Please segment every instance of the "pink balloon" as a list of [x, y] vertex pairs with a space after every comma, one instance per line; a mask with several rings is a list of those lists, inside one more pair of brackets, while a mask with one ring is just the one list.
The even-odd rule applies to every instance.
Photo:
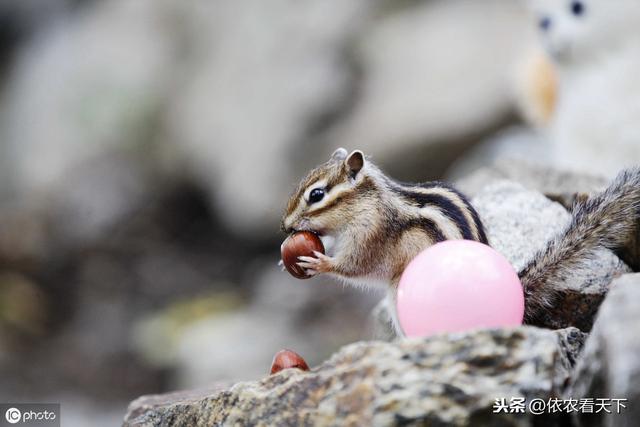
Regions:
[[517, 274], [509, 262], [498, 252], [486, 245], [468, 240], [452, 240], [439, 243], [428, 248], [415, 257], [405, 270], [400, 280], [397, 298], [397, 307], [399, 322], [406, 335], [412, 337], [429, 335], [440, 332], [452, 332], [478, 328], [513, 326], [522, 324], [524, 312], [524, 298], [522, 286]]

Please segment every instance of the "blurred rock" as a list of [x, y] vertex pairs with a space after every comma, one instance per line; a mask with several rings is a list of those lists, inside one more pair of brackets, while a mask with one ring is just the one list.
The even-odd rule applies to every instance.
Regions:
[[356, 57], [363, 71], [363, 80], [359, 90], [361, 94], [352, 111], [335, 132], [336, 144], [361, 149], [370, 154], [395, 176], [402, 179], [431, 179], [440, 177], [448, 165], [467, 148], [475, 144], [480, 136], [509, 119], [513, 106], [509, 77], [511, 68], [520, 54], [520, 48], [530, 36], [530, 25], [523, 5], [503, 0], [487, 0], [479, 2], [464, 0], [412, 2], [411, 7], [397, 8], [389, 13], [380, 15], [360, 37]]
[[[472, 202], [485, 226], [491, 246], [504, 255], [519, 272], [535, 256], [537, 252], [544, 249], [552, 238], [563, 231], [570, 221], [570, 214], [560, 205], [551, 201], [538, 192], [526, 189], [520, 185], [509, 181], [499, 181], [486, 187], [473, 198]], [[610, 251], [604, 249], [582, 269], [577, 270], [570, 277], [566, 278], [560, 291], [558, 308], [541, 320], [541, 326], [555, 328], [574, 326], [586, 331], [590, 330], [594, 317], [600, 303], [608, 291], [611, 279], [631, 269]]]
[[[599, 312], [592, 331], [585, 345], [584, 352], [572, 376], [573, 383], [567, 395], [575, 399], [588, 398], [625, 399], [622, 403], [625, 407], [619, 415], [610, 415], [602, 411], [596, 414], [576, 414], [579, 426], [635, 426], [640, 416], [640, 362], [638, 356], [640, 352], [640, 274], [628, 274], [614, 280], [611, 291], [602, 305]], [[616, 402], [608, 409], [616, 414]]]
[[208, 295], [204, 294], [185, 300], [174, 302], [165, 309], [154, 314], [145, 316], [138, 320], [133, 329], [132, 337], [133, 345], [146, 361], [155, 366], [169, 368], [176, 364], [178, 344], [184, 333], [184, 329], [201, 320], [215, 316], [224, 315], [242, 308], [242, 302], [239, 296], [234, 293], [215, 292]]
[[106, 239], [114, 228], [125, 222], [145, 206], [153, 202], [153, 198], [164, 190], [158, 187], [158, 182], [151, 169], [142, 159], [115, 153], [101, 155], [74, 168], [64, 175], [52, 193], [47, 194], [47, 200], [43, 201], [47, 209], [47, 221], [53, 234], [51, 238], [59, 248], [63, 246], [82, 246]]
[[[518, 164], [525, 165], [530, 169], [546, 168], [549, 163], [549, 144], [546, 138], [538, 132], [522, 125], [513, 125], [502, 129], [481, 141], [475, 146], [465, 152], [463, 156], [456, 160], [446, 172], [446, 178], [451, 181], [466, 180], [481, 168], [498, 168], [503, 165]], [[516, 177], [512, 178], [517, 181]]]
[[[280, 271], [275, 261], [262, 266], [258, 271], [253, 298], [247, 306], [237, 307], [233, 310], [210, 310], [201, 316], [187, 318], [183, 314], [176, 319], [176, 304], [164, 313], [139, 323], [133, 338], [146, 359], [157, 365], [175, 369], [174, 387], [199, 387], [213, 381], [230, 380], [246, 380], [258, 377], [268, 372], [273, 355], [282, 348], [289, 348], [299, 353], [311, 364], [318, 363], [342, 345], [356, 340], [361, 337], [365, 328], [367, 314], [376, 301], [375, 297], [354, 288], [346, 288], [320, 278], [302, 281], [292, 278], [288, 273]], [[201, 298], [193, 301], [190, 307], [202, 305]]]
[[2, 137], [8, 144], [3, 155], [10, 156], [11, 181], [18, 194], [47, 192], [69, 171], [100, 154], [114, 150], [135, 150], [148, 142], [148, 136], [153, 134], [154, 120], [168, 89], [174, 57], [172, 53], [175, 43], [164, 21], [164, 12], [157, 1], [147, 0], [132, 3], [124, 0], [97, 2], [58, 22], [33, 38], [20, 54], [11, 70], [3, 100], [6, 111], [2, 118], [3, 128]]
[[64, 419], [63, 423], [64, 427], [111, 427], [118, 425], [122, 422], [122, 408], [126, 406], [126, 402], [119, 401], [106, 403], [103, 401], [93, 401], [85, 395], [79, 394], [74, 395], [67, 392], [57, 394], [49, 396], [41, 400], [48, 402], [59, 402], [64, 412]]
[[16, 265], [32, 263], [36, 260], [41, 259], [45, 254], [49, 240], [49, 231], [47, 226], [46, 215], [39, 207], [24, 201], [14, 201], [13, 203], [7, 202], [0, 204], [0, 259], [9, 265]]
[[320, 151], [323, 157], [314, 157], [309, 140], [313, 138], [318, 126], [341, 110], [351, 94], [354, 76], [343, 54], [352, 37], [359, 31], [376, 2], [331, 0], [317, 0], [301, 2], [278, 0], [267, 2], [257, 0], [240, 2], [227, 0], [214, 2], [202, 2], [185, 15], [188, 21], [186, 36], [191, 49], [187, 57], [181, 82], [176, 89], [167, 118], [170, 140], [176, 141], [191, 170], [207, 187], [224, 220], [237, 233], [244, 235], [263, 234], [276, 228], [286, 199], [304, 169], [322, 161], [330, 154], [329, 148]]
[[189, 424], [240, 424], [297, 425], [301, 424], [340, 425], [350, 424], [389, 425], [425, 423], [443, 425], [538, 425], [543, 419], [546, 425], [565, 425], [568, 415], [561, 413], [541, 414], [494, 414], [495, 399], [503, 398], [508, 402], [513, 397], [521, 397], [528, 401], [534, 398], [550, 398], [560, 396], [584, 338], [582, 333], [573, 328], [557, 331], [523, 327], [506, 330], [483, 330], [466, 333], [433, 336], [427, 339], [402, 341], [398, 343], [364, 342], [345, 347], [311, 372], [288, 370], [256, 382], [238, 383], [225, 391], [195, 394], [174, 394], [163, 397], [142, 398], [131, 404], [123, 426], [160, 426], [168, 423]]
[[60, 257], [75, 249], [99, 245], [112, 238], [114, 230], [120, 228], [171, 190], [161, 186], [168, 180], [163, 181], [141, 157], [119, 153], [103, 153], [67, 171], [56, 183], [49, 186], [48, 191], [33, 197], [12, 198], [0, 204], [0, 258], [15, 263], [38, 263], [52, 257]]
[[[237, 265], [247, 265], [263, 249], [231, 237], [219, 228], [207, 207], [206, 196], [191, 183], [184, 182], [150, 186], [133, 210], [120, 210], [121, 196], [140, 191], [140, 184], [150, 180], [131, 179], [139, 170], [130, 171], [113, 168], [120, 173], [118, 177], [110, 176], [98, 163], [81, 182], [71, 182], [69, 191], [49, 205], [60, 209], [42, 212], [20, 207], [3, 206], [0, 210], [0, 260], [3, 278], [19, 277], [31, 283], [28, 288], [12, 281], [0, 283], [0, 307], [7, 301], [9, 310], [0, 309], [0, 345], [2, 352], [0, 397], [29, 401], [56, 394], [62, 389], [98, 399], [104, 406], [115, 400], [126, 400], [147, 390], [163, 390], [171, 381], [170, 367], [144, 359], [129, 340], [135, 325], [150, 314], [177, 302], [203, 297], [195, 311], [208, 304], [212, 294], [218, 295], [217, 304], [229, 293], [245, 296], [251, 285], [238, 279], [245, 273]], [[96, 198], [97, 215], [101, 213], [100, 201], [112, 202], [115, 222], [97, 222], [101, 227], [87, 226], [95, 218], [92, 211], [83, 212], [70, 196], [87, 197], [104, 191], [104, 199]], [[174, 318], [187, 317], [181, 310], [174, 310]], [[101, 231], [95, 235], [84, 231], [93, 229]], [[56, 221], [40, 221], [58, 216]], [[76, 238], [70, 246], [68, 237]], [[277, 253], [277, 242], [271, 245]]]
[[50, 302], [44, 294], [41, 288], [24, 276], [16, 274], [9, 274], [0, 274], [0, 341], [4, 341], [3, 337], [7, 339], [9, 346], [16, 337], [11, 335], [25, 335], [35, 337], [42, 337], [45, 331], [49, 313], [49, 306]]
[[[503, 0], [410, 2], [392, 7], [380, 1], [314, 1], [292, 4], [284, 0], [237, 2], [230, 0], [190, 3], [144, 0], [133, 3], [119, 0], [89, 3], [32, 37], [8, 72], [1, 135], [7, 146], [0, 148], [3, 161], [0, 195], [65, 194], [67, 182], [80, 179], [76, 170], [105, 156], [146, 158], [146, 167], [162, 174], [186, 174], [204, 188], [222, 221], [237, 235], [262, 241], [275, 228], [287, 195], [302, 174], [329, 154], [333, 145], [359, 146], [376, 158], [395, 176], [415, 179], [439, 176], [463, 149], [476, 143], [476, 138], [509, 119], [511, 108], [509, 85], [503, 83], [527, 32], [521, 6]], [[94, 210], [96, 202], [88, 201], [87, 210]], [[105, 223], [112, 211], [104, 209]]]
[[37, 0], [23, 0], [19, 1], [7, 0], [0, 0], [0, 75], [5, 71], [4, 67], [10, 63], [10, 57], [23, 41], [56, 19], [60, 19], [64, 14], [70, 11], [72, 7], [83, 1], [81, 0], [49, 0], [45, 1]]
[[542, 165], [535, 161], [500, 156], [481, 167], [475, 168], [465, 175], [461, 175], [455, 167], [451, 172], [449, 178], [461, 192], [469, 196], [474, 196], [488, 185], [497, 180], [508, 180], [517, 182], [528, 189], [537, 191], [551, 198], [568, 199], [577, 193], [591, 193], [603, 190], [610, 181], [604, 177], [590, 174], [568, 172]]

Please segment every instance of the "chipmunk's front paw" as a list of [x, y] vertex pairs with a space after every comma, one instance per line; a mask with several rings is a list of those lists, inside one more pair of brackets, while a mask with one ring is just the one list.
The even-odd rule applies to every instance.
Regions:
[[299, 262], [296, 264], [300, 267], [304, 269], [309, 276], [313, 276], [322, 273], [327, 273], [333, 271], [334, 263], [334, 259], [318, 251], [314, 251], [315, 257], [303, 256], [298, 257]]

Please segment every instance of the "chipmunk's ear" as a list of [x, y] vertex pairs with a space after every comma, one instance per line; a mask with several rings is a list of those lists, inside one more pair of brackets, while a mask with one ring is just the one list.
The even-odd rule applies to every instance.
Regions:
[[330, 160], [336, 161], [340, 161], [345, 160], [348, 154], [347, 150], [341, 147], [341, 148], [336, 149], [333, 153]]
[[349, 174], [351, 178], [355, 178], [356, 176], [364, 166], [365, 160], [363, 152], [359, 150], [355, 150], [346, 158], [345, 163], [347, 167]]

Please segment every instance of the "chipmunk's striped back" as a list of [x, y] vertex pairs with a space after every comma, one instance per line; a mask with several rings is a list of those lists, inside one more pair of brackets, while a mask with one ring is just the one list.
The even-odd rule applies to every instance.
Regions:
[[476, 211], [465, 196], [453, 188], [441, 182], [435, 181], [422, 184], [401, 184], [388, 179], [388, 184], [391, 190], [401, 198], [406, 203], [420, 209], [423, 216], [432, 219], [437, 232], [440, 236], [439, 241], [444, 240], [460, 239], [473, 240], [488, 244], [488, 242], [484, 228]]

